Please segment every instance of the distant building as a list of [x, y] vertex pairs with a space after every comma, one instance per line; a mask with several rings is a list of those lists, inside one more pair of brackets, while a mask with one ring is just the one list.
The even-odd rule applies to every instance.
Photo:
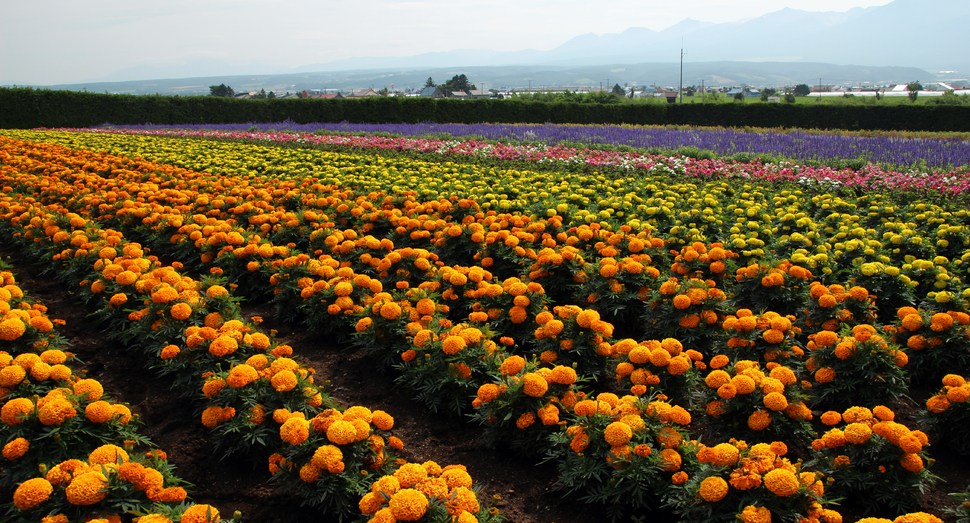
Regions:
[[381, 95], [374, 90], [367, 88], [369, 89], [364, 89], [353, 93], [346, 98], [359, 98], [376, 97]]
[[419, 92], [417, 96], [422, 97], [427, 97], [439, 99], [440, 98], [446, 98], [445, 94], [439, 87], [433, 86], [431, 87], [426, 87]]

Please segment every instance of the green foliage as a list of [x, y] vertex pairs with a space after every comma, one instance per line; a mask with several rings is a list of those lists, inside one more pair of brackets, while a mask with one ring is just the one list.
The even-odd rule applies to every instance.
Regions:
[[811, 92], [811, 88], [806, 84], [797, 84], [793, 90], [793, 94], [796, 96], [803, 96], [801, 97], [808, 96]]
[[224, 84], [217, 85], [219, 86], [214, 85], [210, 86], [210, 96], [219, 97], [234, 97], [235, 94], [233, 89], [231, 87]]

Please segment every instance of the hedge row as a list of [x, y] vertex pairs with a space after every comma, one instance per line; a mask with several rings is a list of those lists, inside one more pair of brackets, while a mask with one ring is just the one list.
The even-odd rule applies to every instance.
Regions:
[[117, 125], [153, 123], [163, 125], [190, 124], [265, 123], [291, 120], [297, 123], [329, 122], [380, 123], [543, 123], [677, 125], [780, 127], [859, 130], [940, 131], [970, 132], [970, 106], [926, 106], [922, 105], [850, 106], [786, 104], [593, 104], [528, 102], [516, 100], [470, 100], [381, 97], [343, 100], [293, 99], [242, 100], [205, 96], [187, 97], [114, 95], [68, 91], [36, 90], [29, 88], [0, 88], [0, 128], [85, 127], [110, 122]]

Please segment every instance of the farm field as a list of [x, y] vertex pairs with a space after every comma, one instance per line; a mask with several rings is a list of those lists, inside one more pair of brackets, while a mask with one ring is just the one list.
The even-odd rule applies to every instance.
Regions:
[[[237, 509], [245, 520], [479, 521], [641, 521], [856, 521], [869, 516], [901, 521], [965, 520], [970, 463], [964, 436], [970, 422], [970, 325], [968, 171], [960, 155], [934, 165], [922, 158], [895, 162], [922, 168], [846, 167], [661, 155], [633, 150], [590, 150], [568, 146], [259, 131], [4, 131], [0, 132], [0, 254], [14, 264], [1, 293], [0, 384], [5, 389], [3, 482], [12, 521], [145, 514], [141, 521], [205, 521], [219, 508], [225, 521]], [[129, 405], [99, 399], [103, 392], [125, 398]], [[956, 138], [941, 147], [959, 151], [967, 145]]]

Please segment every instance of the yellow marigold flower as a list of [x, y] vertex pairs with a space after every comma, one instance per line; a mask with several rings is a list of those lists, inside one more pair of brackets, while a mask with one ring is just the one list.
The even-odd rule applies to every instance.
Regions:
[[700, 484], [699, 493], [704, 500], [710, 502], [717, 502], [725, 498], [729, 490], [729, 485], [724, 479], [716, 476], [711, 476], [704, 479]]
[[94, 471], [90, 471], [74, 478], [67, 487], [65, 494], [69, 504], [85, 506], [96, 504], [103, 500], [107, 495], [107, 485], [108, 481], [105, 475], [100, 472]]
[[25, 481], [15, 490], [13, 497], [13, 502], [16, 507], [21, 510], [26, 510], [34, 507], [48, 500], [53, 491], [53, 487], [50, 482], [43, 478], [33, 478]]
[[332, 423], [327, 429], [326, 432], [327, 437], [330, 442], [337, 445], [344, 445], [357, 441], [357, 432], [356, 428], [352, 422], [341, 420]]
[[427, 498], [421, 491], [409, 488], [405, 488], [395, 493], [388, 504], [394, 518], [400, 521], [416, 521], [422, 518], [428, 510], [429, 503]]
[[783, 468], [776, 468], [764, 475], [763, 479], [765, 487], [777, 496], [784, 497], [790, 496], [796, 493], [800, 486], [799, 480], [795, 473]]
[[533, 397], [541, 397], [548, 391], [548, 381], [540, 375], [536, 373], [527, 373], [522, 377], [523, 389], [526, 395]]
[[217, 523], [221, 519], [218, 510], [213, 506], [205, 504], [197, 504], [189, 507], [181, 516], [181, 523]]

